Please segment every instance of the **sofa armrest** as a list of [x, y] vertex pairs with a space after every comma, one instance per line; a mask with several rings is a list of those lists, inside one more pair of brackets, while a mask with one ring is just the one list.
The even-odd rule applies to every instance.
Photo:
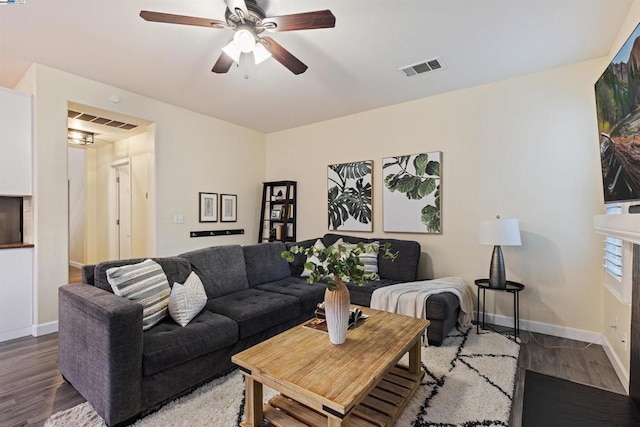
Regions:
[[61, 373], [106, 421], [108, 425], [114, 425], [139, 413], [141, 408], [142, 346], [142, 306], [131, 301], [90, 285], [81, 284], [63, 286], [59, 288], [59, 330], [58, 334], [59, 356], [59, 369]]

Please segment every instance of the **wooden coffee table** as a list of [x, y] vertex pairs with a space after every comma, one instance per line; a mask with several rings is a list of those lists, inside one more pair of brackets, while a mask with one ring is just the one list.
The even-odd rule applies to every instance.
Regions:
[[[298, 326], [233, 356], [232, 361], [239, 366], [245, 377], [246, 397], [244, 427], [262, 426], [264, 419], [274, 426], [389, 426], [394, 423], [418, 387], [423, 374], [421, 368], [421, 338], [430, 321], [361, 307], [370, 317], [348, 332], [344, 345], [332, 345], [326, 333]], [[281, 393], [263, 407], [263, 384]], [[396, 363], [409, 352], [409, 363], [406, 367]]]

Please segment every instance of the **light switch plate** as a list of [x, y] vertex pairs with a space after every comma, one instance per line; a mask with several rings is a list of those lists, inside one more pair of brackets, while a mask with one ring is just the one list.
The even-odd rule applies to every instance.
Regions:
[[174, 223], [177, 224], [183, 224], [184, 222], [184, 216], [181, 214], [175, 214], [174, 217]]

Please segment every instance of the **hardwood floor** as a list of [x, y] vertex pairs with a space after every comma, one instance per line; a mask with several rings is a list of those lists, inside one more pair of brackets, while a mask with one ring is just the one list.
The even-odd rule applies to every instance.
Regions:
[[[23, 426], [42, 426], [47, 418], [52, 414], [72, 407], [85, 400], [72, 387], [64, 382], [57, 369], [57, 333], [40, 337], [25, 337], [0, 344], [0, 426], [6, 427]], [[593, 345], [585, 349], [586, 343], [534, 333], [535, 340], [525, 331], [521, 331], [522, 340], [513, 406], [510, 423], [511, 427], [521, 427], [521, 420], [525, 371], [527, 369], [624, 394], [626, 394], [601, 346]]]
[[82, 281], [82, 273], [80, 268], [69, 266], [69, 283], [81, 283]]

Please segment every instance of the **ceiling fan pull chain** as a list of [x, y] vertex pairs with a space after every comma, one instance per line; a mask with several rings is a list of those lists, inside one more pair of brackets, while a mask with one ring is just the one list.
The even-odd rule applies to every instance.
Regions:
[[245, 72], [244, 79], [249, 79], [248, 70], [248, 53], [244, 54], [243, 54], [245, 65]]

